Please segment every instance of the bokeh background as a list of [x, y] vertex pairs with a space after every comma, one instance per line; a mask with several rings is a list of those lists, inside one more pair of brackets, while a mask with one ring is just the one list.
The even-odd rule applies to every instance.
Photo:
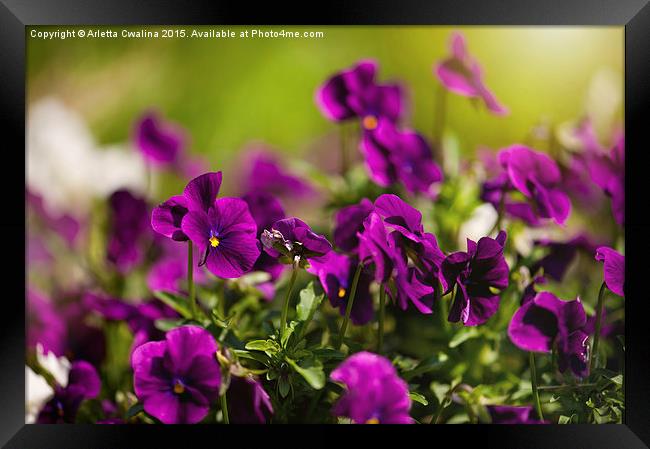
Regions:
[[[191, 151], [205, 156], [213, 167], [227, 168], [250, 141], [262, 141], [287, 154], [308, 158], [312, 148], [337, 130], [314, 107], [314, 91], [329, 75], [363, 58], [375, 58], [380, 64], [380, 81], [399, 80], [407, 87], [410, 104], [409, 122], [421, 133], [431, 136], [435, 111], [435, 97], [439, 84], [432, 74], [433, 63], [446, 56], [449, 34], [458, 29], [466, 35], [470, 52], [482, 63], [486, 84], [512, 112], [505, 118], [495, 116], [455, 95], [448, 102], [447, 126], [456, 132], [459, 152], [465, 157], [473, 155], [478, 145], [496, 148], [523, 141], [538, 123], [558, 124], [580, 117], [588, 107], [602, 111], [598, 121], [620, 122], [622, 112], [623, 28], [583, 27], [319, 27], [307, 27], [254, 27], [260, 29], [312, 31], [324, 31], [323, 38], [145, 39], [89, 39], [41, 40], [28, 37], [27, 56], [28, 103], [32, 104], [46, 97], [55, 97], [82, 116], [99, 144], [107, 145], [129, 141], [133, 123], [147, 108], [155, 107], [168, 118], [185, 126], [192, 137]], [[253, 27], [192, 27], [201, 30], [231, 29], [237, 32]], [[598, 122], [596, 128], [602, 137], [612, 126]], [[172, 182], [160, 194], [176, 191], [179, 187]], [[55, 30], [61, 27], [38, 27], [38, 30]], [[607, 89], [593, 87], [595, 83], [606, 84]], [[125, 27], [136, 31], [142, 27]]]

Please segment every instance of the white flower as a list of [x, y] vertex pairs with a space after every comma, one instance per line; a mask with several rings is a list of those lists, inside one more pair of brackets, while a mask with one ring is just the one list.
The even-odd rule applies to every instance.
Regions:
[[458, 235], [458, 246], [462, 248], [465, 246], [467, 237], [468, 238], [477, 242], [481, 237], [487, 236], [493, 228], [497, 221], [498, 215], [494, 207], [490, 203], [485, 203], [475, 208], [471, 216], [468, 220], [461, 224]]
[[[40, 410], [53, 394], [53, 390], [42, 376], [38, 375], [30, 368], [26, 366], [25, 368], [26, 384], [26, 414], [25, 421], [27, 424], [34, 423]], [[60, 385], [66, 387], [70, 368], [70, 362], [64, 357], [57, 358], [51, 351], [44, 355], [42, 344], [36, 344], [36, 356], [39, 364], [49, 371]]]

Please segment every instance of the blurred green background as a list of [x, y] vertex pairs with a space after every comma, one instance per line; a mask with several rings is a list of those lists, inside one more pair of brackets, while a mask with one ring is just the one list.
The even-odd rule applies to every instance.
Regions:
[[[432, 133], [436, 90], [439, 84], [432, 74], [432, 66], [448, 53], [447, 44], [450, 33], [458, 29], [466, 35], [469, 50], [482, 64], [487, 85], [511, 112], [507, 117], [497, 117], [461, 97], [451, 94], [448, 104], [448, 126], [458, 136], [461, 154], [468, 156], [480, 143], [495, 148], [523, 140], [532, 127], [541, 120], [559, 123], [580, 117], [589, 82], [597, 71], [606, 69], [620, 76], [622, 88], [624, 34], [622, 27], [439, 27], [403, 26], [345, 27], [341, 26], [279, 27], [174, 27], [176, 28], [214, 30], [270, 29], [277, 30], [324, 31], [323, 38], [145, 39], [65, 39], [41, 40], [27, 36], [28, 98], [30, 102], [54, 94], [85, 117], [100, 143], [122, 142], [129, 138], [133, 122], [146, 108], [155, 107], [190, 130], [192, 138], [191, 151], [204, 154], [215, 167], [227, 167], [244, 145], [253, 140], [261, 140], [292, 155], [306, 155], [316, 140], [335, 131], [335, 126], [323, 118], [314, 104], [314, 91], [328, 76], [362, 58], [376, 58], [380, 64], [379, 81], [397, 80], [403, 82], [408, 90], [410, 111], [407, 122], [428, 137]], [[57, 30], [65, 27], [37, 27], [38, 30]], [[125, 27], [111, 27], [119, 32]], [[137, 31], [143, 27], [126, 27]]]

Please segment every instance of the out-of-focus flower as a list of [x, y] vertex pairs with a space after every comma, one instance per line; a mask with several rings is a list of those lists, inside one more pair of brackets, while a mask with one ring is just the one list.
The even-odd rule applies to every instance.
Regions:
[[[561, 176], [558, 165], [548, 155], [533, 150], [522, 145], [514, 145], [500, 151], [498, 157], [504, 171], [495, 178], [484, 183], [481, 198], [485, 201], [490, 202], [498, 211], [503, 203], [504, 211], [510, 215], [521, 219], [533, 226], [540, 224], [539, 218], [553, 219], [559, 224], [564, 224], [568, 217], [571, 209], [571, 205], [568, 195], [560, 188]], [[517, 191], [525, 197], [525, 202], [509, 198], [508, 192]]]
[[508, 328], [508, 334], [512, 342], [520, 348], [528, 351], [550, 353], [556, 344], [558, 352], [558, 366], [561, 373], [570, 369], [576, 377], [583, 378], [589, 374], [588, 357], [588, 334], [584, 329], [586, 322], [586, 317], [583, 306], [579, 299], [568, 301], [561, 300], [551, 293], [547, 292], [540, 292], [531, 300], [522, 305], [514, 314]]
[[436, 65], [434, 71], [436, 75], [444, 87], [450, 91], [462, 96], [481, 99], [489, 110], [496, 115], [504, 115], [508, 114], [508, 109], [499, 103], [495, 96], [484, 84], [482, 70], [477, 60], [468, 53], [465, 38], [461, 33], [456, 32], [451, 35], [449, 48], [451, 55]]
[[574, 259], [578, 251], [581, 250], [589, 254], [595, 253], [596, 246], [587, 234], [582, 233], [564, 242], [556, 241], [548, 239], [543, 239], [535, 241], [536, 246], [548, 248], [548, 254], [531, 266], [531, 272], [535, 273], [542, 267], [544, 271], [544, 274], [549, 276], [558, 282], [562, 282], [567, 270]]
[[523, 305], [532, 300], [537, 294], [535, 287], [539, 284], [546, 284], [547, 282], [546, 278], [542, 276], [536, 276], [525, 288], [519, 305]]
[[[152, 265], [147, 275], [147, 287], [152, 291], [165, 291], [175, 293], [181, 293], [185, 282], [187, 278], [188, 267], [186, 249], [184, 245], [179, 245], [173, 240], [160, 237], [156, 242], [156, 246], [162, 250], [162, 254]], [[198, 266], [201, 256], [200, 254], [194, 252], [193, 257], [194, 261], [193, 276], [193, 280], [195, 284], [201, 284], [205, 282], [207, 278], [204, 268]]]
[[625, 272], [625, 257], [613, 249], [605, 246], [597, 247], [595, 258], [598, 261], [603, 262], [604, 271], [603, 272], [604, 281], [608, 288], [610, 290], [620, 296], [624, 296]]
[[216, 276], [224, 278], [236, 278], [251, 270], [260, 254], [256, 236], [257, 228], [246, 202], [238, 198], [219, 198], [206, 210], [190, 210], [183, 219], [181, 226], [183, 233], [188, 236], [204, 256], [200, 265], [205, 263], [209, 271]]
[[462, 246], [465, 238], [469, 238], [473, 240], [477, 240], [483, 236], [488, 235], [494, 227], [498, 219], [498, 214], [492, 204], [484, 203], [475, 208], [469, 219], [461, 224], [458, 233], [458, 245]]
[[443, 178], [442, 170], [433, 160], [433, 154], [431, 148], [420, 134], [409, 130], [404, 131], [396, 129], [396, 125], [385, 119], [380, 119], [375, 130], [364, 133], [361, 143], [361, 149], [364, 155], [367, 168], [371, 179], [380, 186], [387, 187], [399, 182], [411, 193], [422, 193], [435, 198], [435, 193], [432, 189], [433, 184], [441, 182]]
[[245, 155], [243, 163], [244, 167], [244, 171], [241, 175], [239, 185], [244, 187], [244, 192], [249, 192], [260, 191], [269, 193], [277, 197], [284, 198], [304, 199], [311, 197], [315, 194], [314, 188], [306, 181], [288, 172], [284, 167], [277, 155], [265, 149], [255, 149], [250, 151]]
[[99, 368], [103, 362], [106, 355], [106, 339], [103, 330], [89, 321], [89, 317], [91, 310], [81, 301], [79, 293], [74, 293], [68, 301], [58, 307], [58, 311], [65, 321], [67, 330], [65, 346], [65, 355], [70, 361], [83, 360], [88, 362]]
[[[31, 424], [35, 422], [38, 414], [48, 400], [52, 398], [54, 390], [43, 377], [37, 374], [30, 368], [26, 366], [26, 384], [26, 402], [25, 406], [26, 414], [26, 423]], [[58, 384], [63, 386], [67, 385], [70, 362], [64, 357], [58, 357], [52, 352], [48, 352], [44, 351], [43, 347], [40, 343], [36, 345], [35, 353], [38, 363], [50, 373]]]
[[505, 289], [508, 285], [508, 279], [509, 269], [504, 257], [503, 252], [507, 234], [502, 230], [495, 239], [488, 237], [481, 238], [477, 243], [467, 238], [467, 252], [455, 252], [446, 257], [442, 264], [442, 273], [446, 290], [445, 294], [451, 292], [456, 285], [456, 294], [447, 319], [451, 322], [461, 321], [465, 326], [472, 326], [482, 324], [495, 314], [498, 308], [500, 299], [498, 294], [493, 293], [492, 289]]
[[377, 62], [370, 60], [362, 60], [352, 67], [336, 74], [329, 79], [316, 91], [316, 102], [323, 115], [329, 119], [338, 122], [354, 118], [359, 118], [364, 129], [371, 130], [376, 128], [379, 118], [385, 118], [394, 123], [398, 120], [403, 109], [401, 88], [396, 84], [389, 84], [381, 85], [376, 82]]
[[81, 228], [80, 222], [71, 215], [65, 213], [57, 216], [53, 215], [45, 206], [41, 196], [32, 192], [28, 189], [26, 193], [26, 200], [28, 206], [42, 222], [45, 227], [59, 235], [67, 242], [69, 246], [73, 246], [80, 232]]
[[130, 192], [126, 190], [120, 190], [113, 193], [109, 199], [109, 203], [111, 211], [111, 231], [109, 237], [107, 252], [107, 259], [116, 266], [120, 272], [125, 273], [140, 262], [144, 256], [140, 245], [142, 239], [151, 236], [148, 220], [149, 214], [147, 203], [144, 199], [136, 197]]
[[137, 192], [145, 192], [146, 186], [145, 165], [137, 153], [116, 146], [104, 148], [99, 147], [81, 117], [54, 98], [47, 98], [29, 106], [27, 125], [27, 180], [30, 192], [43, 196], [45, 207], [54, 217], [66, 212], [78, 217], [84, 216], [89, 211], [93, 198], [104, 197], [119, 189], [127, 189]]
[[548, 422], [532, 418], [533, 408], [532, 406], [518, 406], [496, 405], [487, 405], [487, 410], [490, 415], [492, 424], [548, 424]]
[[604, 192], [611, 200], [612, 213], [616, 221], [619, 225], [623, 225], [625, 218], [625, 152], [624, 137], [621, 136], [611, 151], [609, 155], [604, 154], [592, 155], [588, 160], [589, 172], [592, 179]]
[[356, 252], [359, 242], [357, 233], [362, 232], [364, 221], [372, 211], [374, 207], [373, 203], [365, 197], [359, 203], [344, 207], [338, 210], [335, 216], [335, 227], [333, 232], [334, 238], [334, 242], [341, 250], [349, 252]]
[[258, 380], [251, 376], [232, 376], [231, 380], [227, 393], [228, 407], [230, 422], [234, 424], [264, 424], [268, 422], [273, 413], [273, 409], [270, 398]]
[[182, 326], [168, 331], [164, 341], [146, 343], [138, 347], [134, 352], [131, 359], [134, 372], [134, 389], [138, 398], [143, 404], [145, 411], [166, 424], [197, 423], [206, 416], [212, 403], [218, 398], [221, 381], [221, 370], [216, 357], [217, 343], [209, 332], [199, 326]]
[[177, 162], [184, 148], [186, 137], [184, 131], [174, 124], [164, 121], [156, 112], [150, 111], [144, 114], [136, 123], [135, 127], [134, 138], [135, 144], [147, 161], [154, 165], [164, 166], [171, 165]]
[[72, 363], [69, 373], [66, 386], [57, 386], [54, 390], [54, 395], [44, 406], [38, 415], [36, 422], [40, 424], [69, 423], [74, 423], [79, 407], [84, 400], [95, 398], [100, 393], [101, 383], [97, 370], [89, 363], [81, 360]]
[[[318, 276], [322, 286], [332, 306], [339, 308], [340, 314], [345, 315], [346, 307], [349, 300], [353, 280], [358, 264], [357, 260], [330, 250], [324, 257], [310, 259], [310, 267], [307, 271]], [[364, 325], [373, 318], [373, 303], [369, 288], [372, 277], [362, 270], [359, 277], [354, 302], [352, 306], [350, 317], [353, 323], [357, 325]]]
[[348, 417], [358, 424], [410, 424], [414, 422], [409, 413], [411, 402], [406, 382], [399, 377], [395, 369], [389, 360], [379, 355], [364, 351], [349, 357], [331, 373], [331, 380], [345, 384], [346, 390], [334, 406], [333, 411], [335, 416]]
[[58, 312], [50, 299], [32, 287], [29, 287], [27, 293], [27, 348], [36, 348], [39, 343], [42, 346], [44, 353], [51, 352], [57, 356], [62, 356], [65, 351], [65, 346], [67, 335], [66, 323], [62, 316]]
[[331, 245], [325, 237], [314, 233], [308, 225], [298, 218], [293, 217], [280, 220], [274, 223], [270, 230], [265, 229], [261, 236], [261, 241], [266, 252], [273, 257], [277, 258], [286, 263], [291, 263], [298, 262], [302, 265], [306, 264], [308, 258], [321, 257], [328, 253], [331, 249]]

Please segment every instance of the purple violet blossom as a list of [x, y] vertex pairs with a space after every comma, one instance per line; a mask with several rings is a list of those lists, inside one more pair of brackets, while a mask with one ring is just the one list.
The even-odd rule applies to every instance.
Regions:
[[[506, 213], [523, 220], [532, 226], [540, 225], [540, 218], [551, 219], [561, 225], [565, 224], [571, 209], [571, 205], [568, 195], [560, 188], [561, 174], [557, 163], [544, 153], [537, 152], [523, 145], [513, 145], [500, 151], [498, 157], [504, 171], [495, 178], [484, 183], [481, 198], [485, 201], [489, 202], [499, 211], [502, 203]], [[525, 201], [521, 201], [510, 198], [507, 193], [517, 191], [525, 197]]]
[[612, 213], [616, 221], [619, 225], [623, 225], [625, 220], [625, 145], [624, 138], [622, 135], [611, 150], [609, 155], [603, 154], [593, 154], [588, 160], [589, 173], [592, 179], [604, 192], [611, 200]]
[[[326, 294], [332, 306], [339, 308], [340, 314], [344, 317], [351, 287], [358, 263], [356, 259], [331, 251], [321, 258], [314, 258], [310, 260], [310, 268], [306, 269], [309, 273], [317, 275]], [[354, 302], [352, 306], [350, 317], [354, 325], [364, 325], [373, 319], [373, 303], [370, 291], [370, 284], [373, 278], [362, 269], [358, 282]]]
[[54, 388], [54, 396], [47, 402], [39, 413], [36, 423], [41, 424], [70, 423], [74, 423], [76, 418], [77, 412], [82, 402], [87, 399], [91, 399], [97, 397], [100, 391], [101, 383], [99, 376], [96, 370], [90, 363], [80, 360], [72, 363], [68, 376], [67, 386], [63, 387], [59, 385]]
[[111, 212], [111, 231], [107, 251], [107, 259], [116, 266], [121, 273], [126, 273], [141, 261], [144, 255], [140, 246], [141, 240], [150, 236], [148, 224], [148, 207], [145, 200], [135, 196], [127, 190], [118, 190], [112, 194], [109, 200]]
[[359, 203], [344, 207], [338, 210], [335, 216], [335, 220], [336, 224], [333, 233], [334, 242], [340, 250], [348, 252], [356, 252], [358, 248], [359, 242], [357, 234], [363, 230], [363, 224], [368, 215], [373, 211], [374, 207], [373, 203], [365, 197]]
[[455, 252], [446, 257], [442, 264], [442, 274], [446, 289], [445, 294], [450, 293], [456, 285], [456, 293], [449, 314], [448, 321], [453, 322], [461, 321], [465, 326], [473, 326], [485, 323], [498, 310], [500, 299], [499, 295], [494, 293], [491, 289], [505, 289], [508, 285], [509, 269], [504, 257], [503, 252], [507, 234], [502, 230], [495, 239], [488, 237], [481, 238], [477, 243], [467, 238], [467, 252]]
[[[186, 249], [184, 245], [178, 245], [175, 241], [156, 235], [158, 241], [156, 246], [162, 250], [162, 254], [152, 265], [147, 275], [147, 286], [152, 292], [159, 291], [165, 291], [175, 293], [182, 293], [186, 284], [188, 267]], [[201, 284], [206, 282], [207, 278], [204, 268], [198, 266], [202, 254], [194, 253], [193, 255], [194, 261], [193, 278], [194, 284]]]
[[64, 355], [67, 332], [65, 321], [57, 311], [53, 303], [43, 294], [31, 287], [27, 289], [27, 348], [35, 348], [37, 344], [41, 344], [43, 348], [43, 353], [53, 352], [56, 356], [60, 356]]
[[596, 246], [588, 235], [584, 234], [579, 234], [565, 242], [554, 241], [547, 239], [538, 240], [534, 242], [536, 246], [548, 248], [548, 254], [534, 264], [531, 268], [531, 272], [535, 273], [542, 267], [544, 271], [544, 275], [547, 275], [558, 282], [562, 282], [569, 267], [577, 254], [578, 249], [590, 254], [595, 252]]
[[184, 131], [174, 124], [163, 121], [158, 114], [151, 112], [147, 112], [136, 122], [134, 136], [135, 144], [147, 161], [155, 165], [162, 166], [173, 165], [177, 163], [184, 148], [187, 138]]
[[43, 198], [39, 195], [27, 189], [26, 194], [26, 201], [28, 206], [45, 226], [63, 238], [69, 247], [73, 247], [81, 231], [81, 223], [76, 219], [70, 215], [66, 214], [61, 214], [60, 216], [56, 216], [47, 210]]
[[548, 422], [532, 418], [533, 410], [533, 406], [519, 406], [497, 405], [487, 405], [487, 410], [490, 415], [492, 424], [548, 424]]
[[298, 218], [293, 217], [280, 220], [276, 222], [271, 226], [271, 230], [265, 229], [261, 236], [261, 241], [266, 252], [272, 257], [279, 258], [281, 262], [289, 264], [299, 262], [301, 266], [305, 266], [308, 258], [321, 257], [331, 251], [331, 245], [325, 237], [314, 233], [308, 225]]
[[379, 118], [384, 118], [394, 123], [398, 120], [403, 109], [402, 90], [397, 84], [389, 84], [381, 85], [376, 83], [377, 62], [370, 60], [362, 60], [352, 67], [336, 74], [326, 81], [316, 92], [316, 103], [325, 117], [334, 121], [339, 122], [355, 118], [359, 118], [364, 129], [371, 130], [376, 129]]
[[409, 130], [404, 131], [398, 130], [394, 124], [385, 119], [380, 119], [375, 129], [364, 133], [361, 143], [361, 148], [370, 177], [374, 182], [383, 187], [387, 187], [399, 182], [411, 193], [422, 193], [432, 198], [436, 196], [432, 188], [433, 184], [441, 182], [443, 178], [442, 170], [433, 160], [433, 153], [426, 141], [420, 134]]
[[452, 92], [465, 97], [481, 99], [489, 110], [496, 115], [508, 115], [508, 109], [499, 103], [495, 96], [484, 84], [482, 70], [477, 60], [468, 53], [465, 38], [461, 33], [456, 32], [451, 35], [449, 48], [451, 55], [435, 66], [435, 74], [445, 88]]
[[145, 412], [166, 424], [192, 424], [200, 422], [208, 413], [211, 405], [218, 397], [221, 383], [221, 371], [216, 356], [218, 346], [213, 336], [201, 327], [188, 325], [173, 329], [166, 333], [165, 341], [144, 343], [134, 351], [131, 359], [134, 372], [134, 388], [136, 395], [143, 404]]
[[270, 398], [258, 380], [251, 376], [238, 377], [233, 375], [227, 392], [228, 408], [230, 422], [234, 424], [267, 424], [273, 413], [273, 408]]
[[288, 172], [284, 167], [277, 155], [265, 149], [249, 151], [244, 158], [245, 173], [242, 174], [243, 184], [246, 192], [266, 192], [281, 198], [291, 198], [302, 199], [312, 197], [316, 193], [313, 187], [306, 181]]
[[595, 258], [598, 261], [603, 262], [604, 281], [608, 289], [620, 296], [625, 296], [624, 292], [625, 276], [625, 257], [612, 248], [605, 246], [597, 247]]
[[349, 357], [331, 373], [331, 380], [345, 384], [346, 389], [333, 408], [333, 415], [347, 417], [357, 424], [410, 424], [414, 422], [409, 413], [411, 403], [407, 383], [400, 378], [391, 362], [383, 356], [364, 351]]
[[586, 317], [583, 306], [579, 299], [568, 301], [561, 300], [551, 293], [547, 292], [540, 292], [531, 300], [522, 305], [514, 314], [508, 328], [508, 334], [512, 342], [521, 349], [533, 352], [550, 353], [556, 344], [558, 352], [558, 366], [561, 373], [569, 369], [579, 378], [586, 378], [589, 372], [588, 357], [588, 334], [584, 329], [586, 322]]

